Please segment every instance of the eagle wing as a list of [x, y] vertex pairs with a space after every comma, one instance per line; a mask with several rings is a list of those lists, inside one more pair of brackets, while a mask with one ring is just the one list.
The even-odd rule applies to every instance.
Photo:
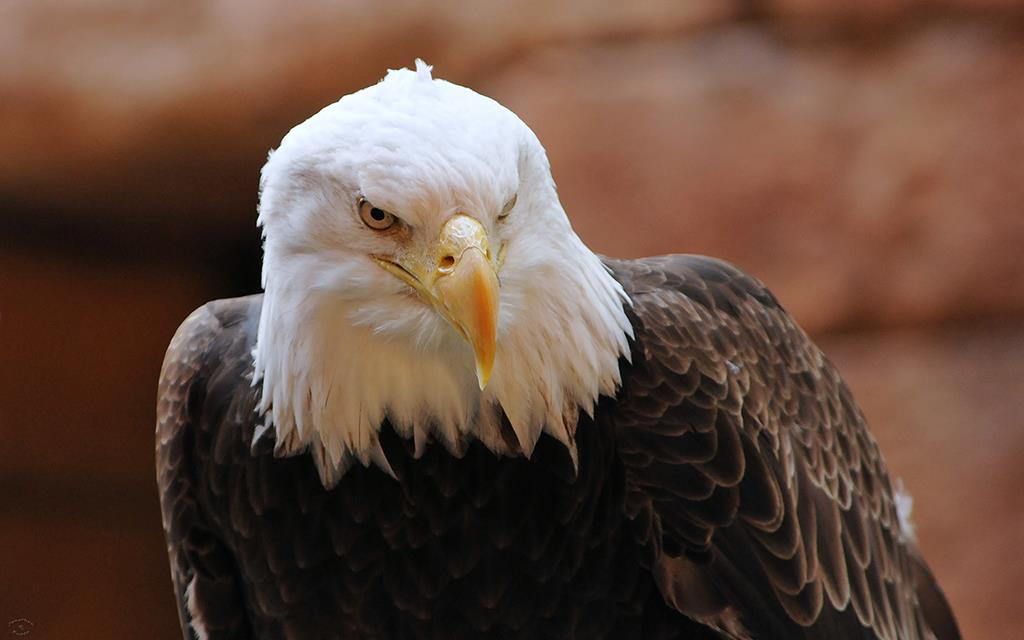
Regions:
[[625, 371], [615, 421], [620, 454], [626, 466], [631, 510], [651, 512], [661, 530], [661, 543], [653, 569], [661, 592], [671, 606], [734, 637], [918, 639], [959, 637], [947, 605], [900, 523], [884, 461], [857, 405], [834, 367], [759, 282], [726, 263], [701, 256], [668, 256], [631, 261], [607, 261], [634, 303], [629, 310], [635, 331], [630, 364]]
[[185, 640], [195, 638], [250, 637], [234, 559], [204, 515], [193, 456], [195, 440], [210, 436], [202, 432], [203, 422], [196, 418], [207, 389], [217, 381], [207, 379], [211, 370], [224, 378], [224, 362], [209, 366], [221, 354], [238, 352], [224, 345], [244, 338], [245, 332], [224, 327], [211, 305], [230, 303], [218, 302], [199, 308], [184, 321], [171, 341], [161, 370], [157, 406], [156, 447], [156, 467], [163, 522], [171, 565], [171, 574], [177, 600], [180, 620]]

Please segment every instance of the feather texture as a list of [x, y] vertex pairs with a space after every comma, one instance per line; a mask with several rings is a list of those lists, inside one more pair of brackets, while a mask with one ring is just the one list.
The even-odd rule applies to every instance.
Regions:
[[[916, 552], [902, 530], [884, 461], [861, 413], [835, 369], [759, 282], [722, 261], [695, 256], [669, 256], [610, 264], [634, 303], [629, 312], [634, 325], [633, 364], [623, 372], [623, 385], [611, 419], [636, 510], [651, 509], [661, 523], [661, 561], [690, 576], [660, 575], [658, 584], [668, 599], [678, 583], [714, 584], [720, 611], [683, 611], [712, 625], [733, 617], [738, 607], [740, 623], [755, 637], [819, 638], [862, 637], [889, 640], [937, 637], [919, 602]], [[947, 624], [940, 638], [959, 637]], [[685, 558], [691, 562], [672, 564], [672, 558]]]

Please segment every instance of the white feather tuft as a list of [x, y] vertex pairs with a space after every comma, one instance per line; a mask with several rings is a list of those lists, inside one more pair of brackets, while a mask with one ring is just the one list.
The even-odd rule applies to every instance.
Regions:
[[185, 598], [186, 608], [190, 617], [190, 625], [193, 630], [195, 635], [198, 640], [208, 640], [209, 635], [195, 602], [195, 589], [196, 579], [194, 576], [187, 586], [185, 592]]
[[433, 67], [429, 65], [423, 60], [417, 57], [415, 61], [415, 66], [417, 77], [422, 81], [433, 81], [432, 74]]
[[912, 520], [913, 498], [906, 490], [902, 478], [896, 478], [894, 489], [894, 500], [899, 522], [901, 539], [916, 542], [916, 529]]

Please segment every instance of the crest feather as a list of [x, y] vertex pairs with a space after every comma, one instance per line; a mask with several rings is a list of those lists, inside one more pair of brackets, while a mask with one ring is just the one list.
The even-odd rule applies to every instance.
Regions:
[[429, 82], [433, 80], [432, 75], [432, 71], [433, 67], [420, 58], [416, 58], [415, 63], [416, 73], [419, 80]]

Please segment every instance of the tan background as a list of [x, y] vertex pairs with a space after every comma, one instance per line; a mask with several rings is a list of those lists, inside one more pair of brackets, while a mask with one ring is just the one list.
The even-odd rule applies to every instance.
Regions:
[[967, 638], [1016, 639], [1024, 632], [1024, 181], [1024, 3], [1006, 0], [589, 2], [420, 3], [313, 2], [298, 8], [262, 1], [18, 0], [0, 4], [0, 621], [31, 638], [178, 638], [152, 473], [154, 392], [163, 349], [180, 319], [204, 300], [257, 291], [259, 251], [255, 214], [258, 169], [286, 130], [327, 103], [423, 55], [441, 76], [474, 87], [519, 112], [547, 146], [566, 208], [583, 238], [598, 251], [625, 257], [683, 250], [725, 257], [762, 278], [827, 350], [853, 387], [896, 474], [915, 497], [920, 542], [951, 600]]

